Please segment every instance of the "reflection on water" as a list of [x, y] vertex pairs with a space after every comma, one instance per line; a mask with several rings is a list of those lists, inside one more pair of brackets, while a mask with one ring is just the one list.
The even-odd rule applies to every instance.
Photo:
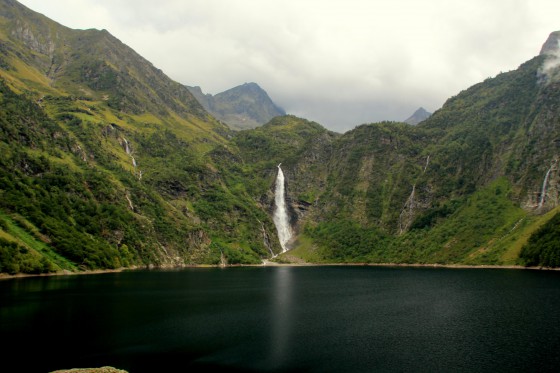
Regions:
[[8, 327], [14, 330], [23, 326], [37, 313], [44, 307], [45, 307], [56, 291], [63, 291], [77, 282], [76, 276], [53, 276], [51, 277], [35, 277], [7, 279], [0, 281], [0, 298], [2, 302], [0, 304], [0, 320], [12, 320]]
[[476, 372], [499, 371], [555, 371], [560, 363], [560, 272], [410, 268], [348, 267], [267, 267], [124, 272], [99, 275], [19, 279], [0, 282], [0, 335], [7, 344], [2, 350], [2, 366], [21, 366], [24, 371], [46, 372], [60, 369], [111, 365], [134, 373], [175, 371], [178, 365], [185, 371], [342, 371], [463, 371]]
[[291, 313], [292, 311], [292, 267], [280, 267], [273, 273], [273, 287], [272, 291], [273, 301], [272, 324], [271, 333], [271, 352], [270, 356], [271, 366], [276, 367], [281, 366], [286, 356], [292, 333]]

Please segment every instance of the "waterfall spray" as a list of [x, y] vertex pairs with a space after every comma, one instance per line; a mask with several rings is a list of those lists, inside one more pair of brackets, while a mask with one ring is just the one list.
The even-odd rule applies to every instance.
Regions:
[[288, 216], [285, 199], [285, 181], [283, 173], [279, 163], [275, 187], [275, 207], [273, 216], [273, 220], [277, 230], [282, 252], [286, 252], [288, 249], [286, 246], [292, 235], [291, 229]]

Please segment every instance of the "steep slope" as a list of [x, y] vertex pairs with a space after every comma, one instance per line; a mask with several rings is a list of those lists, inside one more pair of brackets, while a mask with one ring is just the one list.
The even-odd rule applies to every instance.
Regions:
[[235, 132], [207, 113], [187, 89], [171, 79], [105, 31], [67, 29], [11, 0], [0, 3], [0, 272], [29, 273], [136, 266], [236, 263], [259, 263], [281, 251], [271, 217], [277, 164], [283, 164], [291, 223], [296, 234], [292, 250], [278, 259], [320, 262], [381, 262], [558, 265], [557, 226], [559, 217], [560, 85], [558, 33], [552, 33], [541, 54], [517, 69], [488, 79], [450, 98], [441, 109], [417, 126], [391, 122], [362, 125], [342, 135], [328, 131], [319, 124], [291, 116], [277, 116], [259, 128]]
[[274, 201], [274, 184], [277, 171], [277, 165], [281, 163], [287, 180], [289, 193], [288, 197], [292, 218], [292, 224], [297, 230], [299, 220], [303, 217], [311, 205], [317, 203], [317, 199], [324, 191], [328, 174], [328, 161], [331, 157], [333, 144], [340, 135], [327, 130], [317, 123], [293, 116], [289, 115], [275, 118], [263, 126], [253, 130], [239, 131], [232, 140], [238, 148], [245, 165], [248, 192], [260, 201], [262, 207], [271, 213]]
[[[232, 132], [207, 113], [185, 87], [175, 82], [105, 31], [69, 29], [33, 12], [14, 1], [2, 1], [0, 5], [0, 45], [2, 49], [0, 78], [2, 171], [0, 179], [0, 272], [40, 272], [64, 269], [73, 270], [140, 265], [172, 265], [227, 262], [258, 262], [280, 248], [273, 238], [265, 247], [262, 234], [274, 236], [273, 223], [234, 177], [222, 171], [224, 160], [238, 160], [237, 151], [225, 138]], [[257, 223], [262, 229], [252, 229]]]
[[[290, 255], [313, 261], [356, 262], [399, 262], [493, 264], [535, 263], [535, 249], [520, 250], [535, 229], [553, 217], [558, 205], [558, 140], [560, 133], [559, 88], [554, 69], [549, 70], [545, 77], [543, 70], [552, 57], [548, 54], [539, 56], [521, 65], [517, 70], [498, 75], [468, 89], [449, 99], [443, 107], [417, 127], [387, 122], [360, 126], [340, 136], [335, 136], [323, 147], [311, 151], [306, 143], [282, 153], [288, 161], [279, 156], [273, 160], [282, 163], [288, 182], [288, 194], [296, 211], [298, 196], [313, 195], [312, 202], [298, 217], [296, 226], [301, 234]], [[253, 159], [266, 158], [269, 149], [275, 149], [279, 144], [274, 142], [263, 147], [245, 147], [252, 152]], [[270, 128], [265, 126], [261, 130], [269, 141], [275, 139]], [[304, 167], [317, 173], [300, 177], [300, 170]], [[531, 259], [524, 259], [524, 251], [530, 253]], [[307, 181], [295, 184], [295, 179]], [[551, 235], [539, 233], [543, 238]]]
[[[17, 88], [34, 91], [36, 95], [58, 95], [62, 94], [98, 103], [104, 103], [110, 108], [126, 114], [152, 116], [181, 120], [184, 126], [195, 135], [199, 132], [202, 137], [208, 137], [212, 131], [221, 132], [225, 130], [224, 126], [209, 119], [208, 114], [184, 86], [171, 80], [161, 71], [104, 30], [72, 30], [58, 24], [26, 8], [15, 1], [4, 1], [0, 6], [2, 33], [3, 64], [9, 68], [10, 77], [6, 78]], [[220, 139], [215, 135], [214, 140]]]
[[212, 96], [211, 94], [203, 94], [201, 87], [187, 87], [193, 95], [194, 95], [204, 108], [217, 118], [228, 124], [232, 128], [238, 130], [254, 128], [264, 124], [277, 116], [285, 115], [284, 110], [277, 106], [263, 89], [255, 83], [247, 83], [238, 86]]

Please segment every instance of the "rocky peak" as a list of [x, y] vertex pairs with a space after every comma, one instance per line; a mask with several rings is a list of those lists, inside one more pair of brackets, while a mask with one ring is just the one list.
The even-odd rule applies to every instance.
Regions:
[[422, 107], [421, 107], [415, 111], [411, 116], [404, 121], [404, 122], [412, 125], [416, 125], [425, 120], [431, 116], [431, 113], [427, 111]]
[[208, 111], [217, 118], [225, 122], [234, 129], [241, 129], [254, 128], [266, 123], [273, 118], [285, 114], [284, 110], [276, 105], [270, 98], [266, 92], [256, 83], [251, 82], [237, 86], [215, 95], [208, 94], [204, 94], [200, 87], [187, 87], [202, 105]]
[[544, 55], [545, 57], [541, 67], [538, 72], [538, 81], [542, 84], [548, 84], [552, 82], [560, 82], [560, 31], [556, 31], [551, 33], [546, 41], [541, 48], [540, 55]]
[[540, 52], [540, 55], [547, 54], [547, 55], [551, 54], [555, 54], [559, 53], [560, 49], [560, 31], [555, 31], [550, 34], [548, 38], [543, 45]]

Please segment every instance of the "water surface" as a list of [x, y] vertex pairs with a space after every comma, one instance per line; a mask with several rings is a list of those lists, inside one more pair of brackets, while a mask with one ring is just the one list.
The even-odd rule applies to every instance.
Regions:
[[212, 368], [225, 371], [401, 372], [406, 371], [424, 372], [556, 371], [560, 365], [560, 272], [496, 269], [389, 268], [341, 266], [337, 267], [291, 267], [201, 268], [172, 271], [146, 271], [20, 279], [0, 281], [0, 331], [3, 363], [27, 371], [44, 372], [64, 368], [112, 365], [133, 372], [206, 371]]

